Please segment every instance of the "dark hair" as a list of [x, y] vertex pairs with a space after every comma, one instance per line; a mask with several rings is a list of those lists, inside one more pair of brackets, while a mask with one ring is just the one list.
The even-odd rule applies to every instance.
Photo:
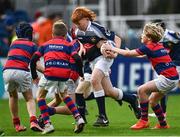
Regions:
[[158, 23], [164, 30], [165, 32], [166, 29], [166, 24], [164, 22], [160, 22]]
[[157, 19], [152, 22], [155, 23], [156, 23], [161, 26], [164, 30], [165, 32], [166, 28], [166, 24], [163, 20], [159, 19]]
[[63, 36], [63, 37], [67, 35], [68, 30], [66, 24], [61, 20], [56, 21], [53, 25], [53, 35], [56, 36]]
[[31, 25], [28, 23], [24, 22], [20, 22], [16, 28], [16, 34], [18, 38], [26, 38], [30, 40], [32, 40], [33, 29]]

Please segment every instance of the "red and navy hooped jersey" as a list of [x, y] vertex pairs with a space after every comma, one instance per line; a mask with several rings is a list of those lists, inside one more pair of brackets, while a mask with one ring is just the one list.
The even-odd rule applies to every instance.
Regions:
[[72, 45], [73, 44], [69, 42], [62, 37], [56, 37], [43, 44], [38, 50], [35, 54], [39, 56], [39, 57], [43, 56], [44, 58], [45, 69], [44, 73], [45, 77], [49, 80], [60, 81], [66, 81], [69, 79], [71, 70], [70, 61], [70, 57], [74, 55], [72, 54], [76, 54], [76, 50], [75, 52], [74, 49]]
[[162, 44], [158, 43], [149, 43], [151, 44], [144, 45], [137, 49], [135, 50], [141, 55], [146, 55], [150, 61], [153, 67], [157, 73], [158, 75], [162, 75], [169, 79], [174, 80], [178, 80], [179, 78], [179, 76], [176, 69], [175, 65], [172, 61], [172, 60], [167, 52], [167, 51], [163, 46]]
[[17, 69], [22, 70], [29, 71], [29, 64], [32, 56], [37, 49], [37, 46], [33, 42], [26, 39], [18, 39], [11, 43], [10, 48], [8, 54], [8, 58], [6, 63], [4, 67], [4, 71], [6, 69]]
[[[70, 79], [73, 79], [71, 80], [76, 81], [79, 77], [79, 75], [78, 66], [77, 66], [73, 57], [70, 57], [70, 62], [71, 68]], [[80, 49], [80, 45], [78, 41], [76, 40], [74, 40], [71, 42], [73, 46], [73, 54], [77, 54], [78, 53]]]

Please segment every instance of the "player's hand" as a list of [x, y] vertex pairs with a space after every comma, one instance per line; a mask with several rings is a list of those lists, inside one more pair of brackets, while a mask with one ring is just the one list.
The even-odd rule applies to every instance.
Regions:
[[84, 77], [80, 77], [80, 81], [84, 81]]
[[107, 50], [105, 51], [107, 55], [106, 58], [108, 58], [112, 59], [116, 58], [118, 54], [109, 50]]
[[104, 57], [114, 59], [112, 58], [116, 58], [118, 54], [112, 51], [111, 51], [113, 47], [107, 43], [104, 43], [101, 48], [101, 52]]
[[109, 49], [109, 45], [107, 43], [103, 43], [103, 45], [102, 45], [100, 50], [102, 55], [105, 57], [109, 56], [108, 55], [106, 51]]
[[80, 48], [79, 53], [78, 51], [79, 56], [85, 55], [86, 54], [86, 50], [81, 42], [79, 42], [80, 44]]

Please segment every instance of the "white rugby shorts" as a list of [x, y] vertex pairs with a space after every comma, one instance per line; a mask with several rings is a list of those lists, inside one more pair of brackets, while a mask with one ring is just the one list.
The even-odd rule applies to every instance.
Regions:
[[3, 71], [3, 76], [5, 84], [5, 90], [9, 92], [12, 92], [16, 90], [18, 92], [25, 92], [30, 89], [31, 89], [32, 85], [32, 80], [30, 72], [24, 71], [25, 70], [11, 69], [7, 69]]
[[92, 70], [95, 68], [99, 69], [100, 70], [104, 73], [105, 76], [109, 76], [110, 68], [112, 66], [114, 59], [105, 58], [104, 56], [100, 56], [94, 60], [90, 62], [90, 66]]
[[46, 90], [49, 92], [54, 93], [64, 93], [65, 87], [65, 82], [60, 81], [56, 81], [48, 80], [44, 77], [44, 74], [40, 79], [38, 86], [38, 88]]
[[164, 93], [162, 94], [166, 94], [170, 91], [177, 86], [178, 82], [178, 80], [171, 80], [162, 75], [160, 75], [155, 79], [154, 80], [154, 81], [156, 85], [157, 89], [158, 87], [159, 92]]
[[180, 79], [180, 66], [176, 66], [176, 69], [179, 75], [179, 81]]

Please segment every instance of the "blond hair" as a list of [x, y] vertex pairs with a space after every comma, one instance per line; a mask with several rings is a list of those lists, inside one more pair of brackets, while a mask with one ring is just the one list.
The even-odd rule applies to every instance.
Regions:
[[77, 9], [76, 7], [72, 13], [71, 19], [73, 23], [78, 24], [79, 20], [84, 19], [82, 18], [87, 18], [91, 21], [94, 21], [96, 17], [96, 14], [91, 10], [85, 7], [77, 7]]
[[162, 38], [164, 34], [164, 31], [162, 27], [157, 23], [147, 23], [144, 27], [143, 31], [143, 35], [144, 35], [149, 38], [154, 42], [159, 42]]
[[66, 25], [62, 20], [60, 20], [56, 21], [53, 25], [53, 36], [63, 36], [63, 37], [67, 35], [68, 29]]

